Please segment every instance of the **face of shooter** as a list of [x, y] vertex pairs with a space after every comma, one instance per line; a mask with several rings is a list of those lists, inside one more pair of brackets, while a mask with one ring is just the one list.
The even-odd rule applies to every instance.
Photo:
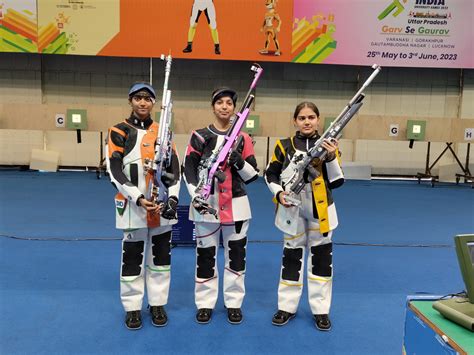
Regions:
[[313, 135], [317, 130], [320, 118], [315, 111], [309, 107], [305, 106], [299, 111], [294, 119], [294, 123], [297, 130], [303, 135], [308, 137]]
[[212, 107], [213, 107], [213, 112], [215, 116], [220, 122], [224, 124], [228, 124], [230, 120], [234, 113], [235, 107], [232, 98], [229, 96], [224, 96], [215, 101], [215, 102]]
[[149, 117], [153, 108], [154, 104], [154, 99], [150, 96], [137, 94], [132, 96], [129, 100], [131, 106], [134, 114], [140, 119], [143, 120]]

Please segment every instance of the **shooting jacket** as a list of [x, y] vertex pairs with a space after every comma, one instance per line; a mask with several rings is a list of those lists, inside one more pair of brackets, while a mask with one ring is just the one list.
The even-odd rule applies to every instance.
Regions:
[[[294, 168], [294, 163], [290, 161], [295, 154], [303, 154], [309, 150], [320, 137], [317, 133], [311, 137], [307, 138], [297, 132], [294, 137], [278, 140], [276, 142], [273, 155], [268, 165], [264, 174], [265, 180], [274, 197], [274, 202], [277, 203], [275, 225], [283, 232], [290, 235], [295, 235], [304, 232], [304, 227], [295, 222], [300, 214], [300, 210], [303, 206], [294, 206], [286, 208], [278, 203], [276, 199], [278, 193], [285, 190], [283, 186], [291, 176]], [[322, 163], [318, 168], [320, 175], [311, 182], [307, 182], [299, 197], [303, 194], [311, 194], [312, 204], [312, 214], [315, 220], [319, 221], [320, 233], [326, 233], [336, 228], [338, 224], [337, 211], [332, 196], [331, 190], [340, 186], [344, 183], [344, 178], [342, 170], [340, 166], [340, 155], [337, 149], [335, 159]]]
[[[137, 204], [138, 199], [142, 196], [149, 198], [149, 189], [154, 177], [154, 173], [152, 169], [145, 166], [145, 158], [153, 161], [155, 154], [155, 147], [160, 126], [149, 117], [145, 121], [141, 121], [132, 115], [124, 121], [110, 128], [105, 149], [107, 168], [112, 184], [117, 188], [118, 192], [115, 197], [116, 215], [116, 228], [121, 229], [131, 229], [162, 226], [177, 223], [177, 220], [168, 220], [156, 214], [147, 213], [145, 209]], [[170, 166], [166, 170], [174, 176], [173, 180], [168, 183], [168, 195], [179, 197], [180, 179], [179, 162], [175, 147], [173, 146]]]
[[[218, 220], [211, 214], [200, 215], [191, 204], [189, 216], [190, 220], [197, 222], [226, 223], [231, 223], [237, 221], [247, 220], [251, 218], [251, 211], [245, 185], [257, 179], [258, 177], [258, 172], [252, 140], [248, 134], [241, 132], [240, 134], [243, 138], [242, 144], [239, 150], [245, 162], [244, 166], [239, 170], [226, 164], [223, 171], [226, 177], [225, 181], [220, 183], [215, 179], [207, 202], [218, 211]], [[202, 168], [199, 164], [211, 156], [214, 151], [218, 149], [224, 142], [225, 132], [218, 131], [212, 124], [210, 126], [194, 131], [191, 136], [189, 143], [187, 147], [186, 154], [183, 164], [183, 175], [187, 188], [192, 200], [197, 194], [196, 189], [199, 182], [199, 173]]]

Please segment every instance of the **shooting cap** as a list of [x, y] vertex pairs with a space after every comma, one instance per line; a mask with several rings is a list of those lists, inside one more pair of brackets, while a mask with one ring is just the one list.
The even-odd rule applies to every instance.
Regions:
[[235, 107], [237, 99], [238, 98], [237, 93], [233, 90], [227, 87], [222, 87], [215, 90], [214, 91], [211, 96], [211, 104], [214, 105], [216, 101], [222, 98], [223, 97], [230, 97], [232, 100]]
[[140, 96], [150, 96], [154, 99], [156, 99], [156, 96], [154, 88], [148, 83], [144, 82], [137, 82], [139, 83], [135, 83], [130, 87], [129, 92], [129, 98], [139, 93], [140, 93]]

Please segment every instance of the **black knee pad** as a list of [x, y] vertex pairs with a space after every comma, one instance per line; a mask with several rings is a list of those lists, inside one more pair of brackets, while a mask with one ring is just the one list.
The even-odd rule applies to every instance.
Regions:
[[300, 278], [300, 272], [302, 264], [303, 248], [298, 248], [294, 249], [285, 247], [284, 250], [282, 263], [283, 267], [282, 274], [282, 279], [292, 281], [298, 281]]
[[122, 276], [136, 276], [140, 275], [141, 271], [141, 266], [143, 259], [144, 241], [140, 241], [136, 242], [123, 242], [122, 267]]
[[204, 248], [197, 248], [197, 278], [210, 278], [214, 276], [215, 257], [216, 253], [216, 247], [212, 247]]
[[171, 242], [170, 244], [171, 238], [171, 231], [158, 235], [152, 237], [152, 246], [153, 264], [156, 266], [167, 266], [171, 264]]
[[240, 234], [241, 231], [243, 226], [244, 221], [236, 221], [235, 224], [235, 232], [236, 234]]
[[312, 274], [316, 276], [331, 277], [332, 275], [332, 243], [316, 246], [311, 247], [312, 259]]
[[239, 240], [228, 241], [229, 253], [229, 268], [237, 272], [245, 271], [246, 259], [245, 261], [246, 253], [246, 249], [247, 239], [246, 237]]

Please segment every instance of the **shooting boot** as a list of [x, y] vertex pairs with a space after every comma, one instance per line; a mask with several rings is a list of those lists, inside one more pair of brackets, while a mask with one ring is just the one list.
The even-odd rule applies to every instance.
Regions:
[[275, 313], [272, 319], [272, 324], [278, 326], [282, 326], [288, 323], [289, 321], [290, 320], [295, 317], [295, 314], [280, 310], [278, 310], [277, 313]]
[[202, 309], [198, 309], [198, 311], [196, 315], [196, 321], [200, 324], [206, 324], [210, 322], [212, 314], [212, 309], [204, 308], [200, 308]]
[[151, 320], [153, 325], [159, 327], [166, 326], [168, 322], [168, 319], [164, 306], [150, 306]]
[[141, 328], [142, 326], [141, 315], [141, 311], [139, 310], [135, 310], [137, 311], [132, 311], [126, 312], [125, 324], [128, 329], [133, 330], [137, 330]]
[[228, 319], [229, 323], [234, 324], [240, 324], [242, 321], [243, 316], [240, 308], [228, 308], [227, 311], [228, 315]]
[[316, 328], [322, 331], [327, 331], [331, 329], [331, 323], [329, 318], [327, 314], [316, 314], [315, 316], [314, 314], [315, 324]]

